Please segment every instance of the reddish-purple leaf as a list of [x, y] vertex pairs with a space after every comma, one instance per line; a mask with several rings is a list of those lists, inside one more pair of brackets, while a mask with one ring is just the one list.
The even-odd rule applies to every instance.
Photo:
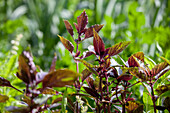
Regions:
[[11, 87], [11, 83], [9, 81], [2, 77], [0, 77], [0, 86], [4, 86]]
[[89, 69], [84, 69], [82, 72], [82, 77], [81, 75], [82, 82], [88, 77], [92, 74], [91, 71], [87, 70]]
[[93, 32], [92, 32], [94, 28], [96, 32], [99, 32], [102, 28], [104, 25], [103, 24], [101, 25], [94, 25], [88, 28], [85, 33], [85, 39], [88, 38], [92, 37], [93, 36]]
[[2, 77], [0, 77], [0, 86], [3, 86], [10, 87], [20, 92], [22, 92], [20, 90], [11, 85], [10, 81], [9, 81], [6, 79]]
[[93, 89], [95, 89], [94, 82], [94, 80], [90, 77], [89, 76], [86, 80], [89, 87]]
[[140, 67], [140, 65], [136, 58], [132, 55], [132, 56], [129, 57], [128, 61], [129, 67]]
[[83, 59], [87, 57], [93, 55], [91, 54], [96, 54], [94, 52], [90, 51], [87, 51], [82, 53], [84, 54], [79, 58], [82, 59]]
[[54, 55], [54, 58], [53, 58], [51, 66], [49, 72], [54, 71], [55, 71], [55, 69], [57, 57], [56, 52]]
[[78, 29], [78, 33], [81, 33], [82, 29], [83, 31], [86, 26], [88, 22], [88, 18], [86, 13], [85, 10], [81, 13], [81, 15], [77, 17]]
[[98, 97], [97, 98], [100, 96], [97, 92], [97, 91], [91, 88], [87, 87], [83, 87], [87, 93], [94, 97]]
[[35, 80], [36, 73], [37, 73], [35, 64], [34, 64], [32, 56], [30, 52], [28, 51], [23, 51], [21, 55], [19, 57], [19, 72], [17, 73], [17, 77], [24, 81], [24, 82], [28, 84], [33, 82], [33, 80]]
[[58, 35], [62, 43], [68, 51], [72, 53], [74, 49], [74, 47], [72, 43], [68, 40], [64, 38], [63, 37]]
[[124, 41], [126, 42], [121, 42], [116, 44], [111, 47], [110, 48], [108, 52], [109, 56], [113, 56], [121, 52], [126, 48], [127, 48], [127, 47], [130, 43], [130, 41]]
[[132, 75], [128, 75], [126, 74], [127, 75], [122, 75], [117, 78], [119, 80], [128, 81], [132, 79], [134, 77]]
[[[144, 62], [144, 55], [143, 52], [138, 52], [132, 55], [131, 57], [130, 56], [128, 60], [129, 67], [140, 67], [140, 65], [139, 62], [137, 61], [137, 59], [141, 61]], [[138, 58], [136, 59], [136, 58]]]
[[75, 23], [73, 23], [77, 31], [79, 31], [79, 28], [77, 24]]
[[96, 55], [100, 55], [100, 57], [104, 55], [105, 51], [105, 45], [103, 41], [95, 30], [93, 29], [94, 38], [93, 41], [94, 49], [96, 53]]
[[168, 66], [168, 63], [167, 62], [163, 62], [159, 64], [154, 66], [154, 68], [152, 68], [151, 72], [151, 76], [154, 77], [155, 76], [162, 71]]
[[43, 88], [48, 87], [64, 87], [66, 85], [73, 85], [73, 84], [79, 75], [79, 74], [73, 71], [66, 69], [61, 69], [51, 72], [50, 73], [46, 75], [42, 81], [43, 85]]
[[74, 35], [72, 25], [66, 20], [64, 20], [64, 23], [67, 30], [70, 34], [73, 38], [73, 36]]
[[127, 101], [135, 101], [135, 99], [133, 98], [127, 98]]
[[144, 62], [144, 53], [142, 52], [138, 52], [134, 54], [132, 55], [141, 61]]
[[[134, 76], [135, 76], [143, 81], [149, 81], [150, 79], [150, 78], [146, 72], [146, 74], [140, 71], [139, 72], [140, 67], [139, 69], [135, 67], [136, 68], [130, 68], [128, 69], [130, 73]], [[146, 70], [141, 70], [144, 71]]]

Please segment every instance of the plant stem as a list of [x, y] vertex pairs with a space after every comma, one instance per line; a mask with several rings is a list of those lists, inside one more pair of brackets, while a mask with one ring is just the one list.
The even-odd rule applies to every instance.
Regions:
[[154, 94], [153, 85], [154, 84], [150, 83], [151, 91], [152, 99], [154, 107], [154, 113], [156, 113], [156, 109], [155, 98]]
[[[79, 64], [78, 66], [79, 62], [77, 60], [76, 65], [76, 69], [78, 74], [79, 72]], [[78, 51], [78, 46], [79, 44], [77, 42], [76, 54]], [[79, 76], [78, 79], [79, 81]]]
[[122, 113], [125, 113], [125, 104], [123, 104], [122, 107]]

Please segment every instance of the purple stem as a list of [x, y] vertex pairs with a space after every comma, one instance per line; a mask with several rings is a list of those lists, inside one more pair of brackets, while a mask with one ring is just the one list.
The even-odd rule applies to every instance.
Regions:
[[154, 113], [156, 113], [156, 106], [155, 101], [156, 103], [155, 99], [153, 87], [154, 84], [150, 83], [151, 91], [151, 93], [152, 97], [151, 95], [154, 107]]

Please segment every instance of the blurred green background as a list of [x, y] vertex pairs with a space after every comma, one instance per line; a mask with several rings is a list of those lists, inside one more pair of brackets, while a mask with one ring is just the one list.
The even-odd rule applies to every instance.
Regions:
[[[159, 62], [160, 60], [159, 56], [163, 56], [168, 59], [170, 59], [170, 1], [168, 0], [14, 0], [0, 0], [0, 75], [10, 80], [14, 80], [11, 82], [17, 87], [24, 87], [18, 83], [22, 83], [19, 79], [16, 80], [15, 74], [17, 70], [17, 59], [19, 54], [25, 49], [29, 46], [33, 54], [35, 64], [40, 66], [43, 71], [48, 71], [53, 57], [56, 51], [58, 57], [57, 62], [56, 68], [69, 68], [75, 70], [76, 68], [73, 60], [71, 56], [67, 50], [66, 51], [60, 41], [59, 42], [58, 34], [72, 41], [73, 40], [67, 31], [64, 25], [63, 19], [67, 19], [73, 26], [73, 22], [77, 22], [76, 18], [80, 15], [84, 8], [88, 16], [88, 26], [96, 24], [104, 24], [103, 29], [99, 33], [105, 43], [106, 47], [109, 47], [120, 41], [131, 40], [132, 42], [126, 50], [122, 54], [121, 52], [121, 57], [126, 60], [132, 54], [138, 51], [142, 51], [156, 62]], [[18, 92], [10, 93], [15, 90], [10, 90], [7, 88], [0, 88], [0, 94], [10, 94], [13, 98]], [[87, 50], [87, 47], [92, 44], [92, 38], [84, 42], [80, 49], [81, 51]], [[11, 102], [16, 99], [12, 99], [5, 105], [17, 104], [15, 102]]]

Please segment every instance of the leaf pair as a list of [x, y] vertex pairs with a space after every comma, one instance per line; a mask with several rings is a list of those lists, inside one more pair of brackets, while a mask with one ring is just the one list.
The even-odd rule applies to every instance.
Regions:
[[[89, 38], [93, 36], [93, 32], [92, 32], [94, 28], [96, 32], [99, 32], [103, 26], [104, 25], [94, 25], [88, 28], [86, 28], [86, 26], [88, 23], [88, 17], [85, 11], [85, 10], [80, 14], [81, 15], [77, 17], [77, 23], [74, 23], [76, 29], [78, 34], [79, 34], [79, 38], [78, 40], [81, 41], [82, 39], [80, 37], [82, 34], [85, 34], [85, 38], [83, 39]], [[64, 23], [67, 30], [70, 34], [73, 38], [73, 36], [74, 34], [72, 25], [66, 20], [64, 20]]]
[[[139, 52], [134, 54], [130, 57], [129, 56], [128, 63], [129, 67], [137, 67], [139, 68], [138, 71], [129, 71], [134, 75], [135, 75], [139, 78], [145, 81], [145, 80], [149, 80], [158, 75], [159, 76], [155, 79], [161, 78], [160, 77], [168, 71], [170, 70], [169, 68], [167, 69], [165, 68], [169, 65], [168, 64], [167, 62], [161, 62], [161, 63], [156, 65], [150, 70], [148, 66], [146, 65], [144, 65], [144, 56], [143, 52]], [[141, 62], [143, 63], [138, 63]]]
[[94, 37], [93, 41], [94, 49], [96, 53], [96, 55], [99, 55], [100, 57], [101, 58], [106, 57], [104, 56], [109, 55], [109, 57], [116, 55], [123, 51], [130, 43], [130, 41], [121, 42], [116, 44], [109, 48], [105, 49], [105, 45], [103, 41], [95, 30], [94, 28], [93, 31]]
[[23, 51], [21, 55], [19, 57], [19, 61], [18, 59], [19, 65], [19, 71], [17, 73], [17, 77], [24, 81], [25, 83], [29, 84], [33, 83], [33, 82], [35, 79], [36, 73], [37, 73], [35, 65], [33, 61], [33, 58], [30, 52], [28, 51]]

